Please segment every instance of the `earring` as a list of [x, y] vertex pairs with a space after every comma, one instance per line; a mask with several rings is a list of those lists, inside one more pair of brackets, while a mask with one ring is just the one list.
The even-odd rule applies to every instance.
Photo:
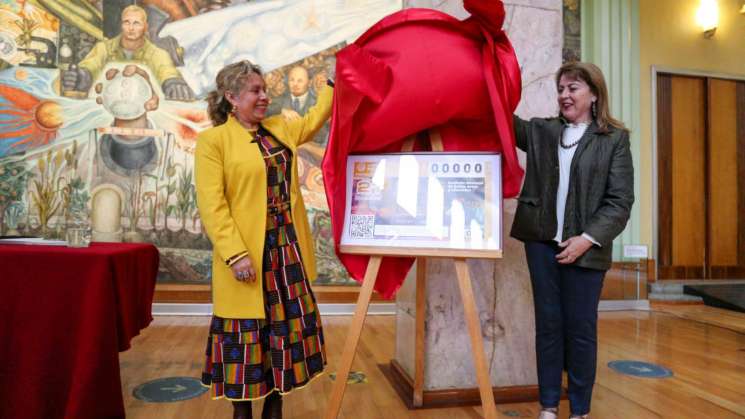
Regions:
[[591, 107], [591, 111], [593, 119], [595, 119], [597, 116], [596, 101], [593, 101]]
[[236, 106], [234, 105], [232, 105], [231, 111], [232, 115], [233, 113], [234, 115], [237, 110]]

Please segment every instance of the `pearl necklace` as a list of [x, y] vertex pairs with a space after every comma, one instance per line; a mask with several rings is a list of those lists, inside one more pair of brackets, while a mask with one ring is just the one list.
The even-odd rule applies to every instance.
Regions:
[[[581, 140], [584, 135], [584, 133], [578, 137], [575, 141], [569, 144], [564, 144], [564, 136], [562, 131], [562, 135], [560, 137], [560, 146], [565, 149], [570, 149], [576, 146]], [[585, 126], [585, 132], [589, 124], [587, 123], [579, 123], [575, 124], [566, 124], [564, 128], [569, 127], [578, 128], [582, 126]]]

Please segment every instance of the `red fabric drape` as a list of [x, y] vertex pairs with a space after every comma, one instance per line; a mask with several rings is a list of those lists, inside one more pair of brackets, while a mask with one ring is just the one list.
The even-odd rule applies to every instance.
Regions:
[[[439, 128], [445, 151], [496, 151], [502, 153], [504, 197], [513, 197], [519, 192], [523, 171], [517, 160], [511, 116], [520, 99], [521, 87], [520, 71], [513, 48], [502, 29], [505, 13], [502, 1], [466, 0], [463, 5], [473, 16], [462, 21], [435, 10], [425, 9], [406, 9], [386, 17], [337, 54], [335, 96], [329, 142], [322, 166], [337, 253], [352, 277], [359, 281], [363, 279], [369, 257], [338, 253], [343, 224], [345, 200], [346, 158], [351, 153], [399, 152], [405, 138], [431, 128]], [[387, 298], [391, 298], [399, 288], [412, 264], [413, 258], [385, 257], [382, 263], [375, 289]]]

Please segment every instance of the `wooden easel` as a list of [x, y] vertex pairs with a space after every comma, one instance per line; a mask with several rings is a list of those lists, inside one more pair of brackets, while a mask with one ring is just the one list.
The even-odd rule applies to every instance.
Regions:
[[[470, 257], [484, 258], [484, 253], [446, 249], [386, 248], [351, 246], [342, 246], [340, 250], [344, 253], [369, 254], [370, 256], [352, 322], [337, 371], [337, 376], [325, 413], [324, 419], [337, 419], [346, 387], [346, 383], [354, 358], [383, 256], [399, 256], [404, 255], [417, 257], [416, 295], [416, 319], [414, 397], [414, 406], [422, 406], [424, 375], [424, 358], [425, 340], [424, 333], [426, 294], [426, 257], [452, 258], [454, 262], [468, 330], [471, 342], [471, 347], [485, 419], [497, 419], [497, 412], [491, 384], [489, 371], [483, 347], [483, 340], [466, 259]], [[432, 152], [443, 152], [441, 137], [438, 130], [429, 130]], [[402, 151], [413, 151], [414, 138], [410, 137], [404, 143]], [[501, 251], [499, 254], [489, 258], [501, 258]]]

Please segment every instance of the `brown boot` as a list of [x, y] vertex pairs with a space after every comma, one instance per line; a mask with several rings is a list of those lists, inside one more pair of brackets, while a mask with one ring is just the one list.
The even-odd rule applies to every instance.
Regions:
[[282, 419], [282, 397], [278, 392], [273, 392], [265, 398], [264, 404], [262, 412], [262, 419]]
[[251, 401], [233, 401], [232, 403], [234, 408], [233, 419], [252, 419], [252, 408]]

